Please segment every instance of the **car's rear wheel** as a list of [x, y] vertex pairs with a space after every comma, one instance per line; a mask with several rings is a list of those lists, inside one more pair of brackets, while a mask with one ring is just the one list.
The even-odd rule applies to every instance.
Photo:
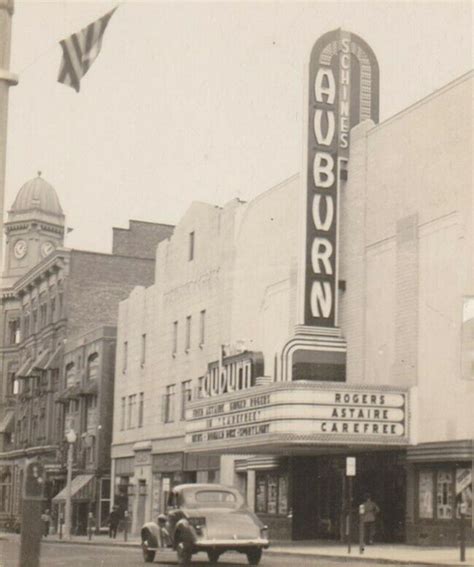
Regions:
[[178, 565], [189, 566], [191, 562], [192, 554], [189, 548], [184, 542], [180, 541], [176, 546], [178, 562]]
[[156, 552], [153, 550], [149, 550], [148, 547], [148, 543], [145, 539], [142, 543], [142, 551], [144, 560], [146, 563], [150, 563], [154, 561], [155, 556]]
[[261, 559], [262, 555], [262, 549], [252, 549], [247, 552], [247, 557], [249, 565], [255, 566], [258, 565]]
[[218, 561], [220, 556], [220, 552], [212, 550], [208, 552], [209, 563], [212, 565], [218, 564], [217, 563]]

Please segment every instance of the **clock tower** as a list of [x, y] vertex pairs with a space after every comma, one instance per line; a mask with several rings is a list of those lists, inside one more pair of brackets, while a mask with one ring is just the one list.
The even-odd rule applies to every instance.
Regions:
[[55, 189], [41, 177], [40, 171], [37, 177], [27, 182], [21, 187], [11, 208], [8, 213], [8, 219], [5, 224], [6, 244], [5, 262], [3, 275], [5, 279], [13, 282], [31, 269], [64, 243], [65, 218]]

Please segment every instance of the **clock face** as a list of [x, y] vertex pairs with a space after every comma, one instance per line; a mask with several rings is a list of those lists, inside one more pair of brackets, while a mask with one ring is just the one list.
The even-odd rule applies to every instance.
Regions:
[[18, 240], [15, 244], [14, 248], [14, 252], [15, 256], [17, 259], [21, 259], [26, 255], [27, 251], [27, 243], [23, 240]]
[[54, 244], [48, 241], [45, 241], [41, 246], [41, 252], [43, 257], [45, 257], [52, 253], [55, 248]]

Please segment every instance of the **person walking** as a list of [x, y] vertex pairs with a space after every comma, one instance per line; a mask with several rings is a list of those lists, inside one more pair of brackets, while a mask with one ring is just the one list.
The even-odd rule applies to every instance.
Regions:
[[380, 509], [374, 500], [373, 502], [370, 494], [367, 494], [364, 503], [363, 502], [364, 510], [362, 516], [362, 521], [364, 525], [365, 540], [367, 545], [372, 545], [374, 540], [376, 519], [380, 511]]
[[52, 520], [49, 510], [50, 509], [46, 509], [41, 516], [41, 519], [43, 523], [43, 533], [44, 537], [47, 537], [49, 533]]
[[117, 534], [117, 531], [120, 520], [120, 512], [118, 506], [113, 506], [112, 511], [111, 511], [108, 519], [109, 531], [109, 537], [115, 539]]

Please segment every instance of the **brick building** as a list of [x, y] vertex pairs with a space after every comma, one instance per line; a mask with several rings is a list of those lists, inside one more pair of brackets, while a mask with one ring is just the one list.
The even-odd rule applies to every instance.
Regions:
[[[378, 520], [377, 541], [404, 541], [420, 544], [455, 543], [461, 510], [472, 518], [473, 407], [474, 403], [472, 324], [474, 317], [472, 158], [471, 106], [473, 75], [469, 73], [377, 126], [369, 119], [352, 128], [349, 164], [341, 177], [337, 292], [338, 324], [329, 328], [305, 324], [301, 317], [302, 277], [301, 197], [307, 179], [297, 175], [246, 204], [235, 200], [222, 208], [195, 202], [178, 224], [172, 237], [158, 246], [154, 285], [136, 288], [119, 307], [112, 456], [115, 497], [128, 504], [135, 530], [161, 510], [168, 487], [182, 481], [220, 480], [240, 487], [247, 495], [248, 503], [270, 527], [274, 539], [344, 539], [347, 518], [351, 516], [356, 534], [358, 507], [369, 490], [383, 511]], [[357, 457], [351, 504], [346, 457]], [[316, 249], [316, 268], [326, 261], [321, 249]], [[312, 211], [318, 225], [327, 224], [321, 213]]]
[[[136, 286], [153, 282], [154, 262], [150, 250], [173, 229], [168, 226], [132, 221], [130, 229], [121, 232], [119, 242], [114, 242], [112, 255], [64, 248], [64, 217], [56, 191], [39, 176], [24, 185], [18, 193], [5, 225], [7, 237], [5, 264], [1, 288], [2, 298], [0, 317], [0, 393], [0, 444], [4, 498], [0, 512], [0, 519], [19, 515], [23, 465], [32, 457], [42, 458], [48, 472], [46, 495], [49, 502], [65, 484], [65, 431], [71, 426], [73, 413], [77, 418], [74, 422], [79, 439], [76, 445], [75, 474], [89, 480], [89, 487], [83, 486], [78, 498], [88, 491], [87, 510], [94, 511], [101, 522], [101, 491], [107, 474], [108, 460], [103, 461], [104, 448], [111, 436], [112, 386], [115, 341], [114, 334], [118, 304]], [[76, 529], [83, 529], [84, 506], [78, 506]], [[144, 235], [143, 251], [138, 258], [128, 255], [135, 251], [142, 235]], [[94, 378], [89, 374], [94, 368]]]

